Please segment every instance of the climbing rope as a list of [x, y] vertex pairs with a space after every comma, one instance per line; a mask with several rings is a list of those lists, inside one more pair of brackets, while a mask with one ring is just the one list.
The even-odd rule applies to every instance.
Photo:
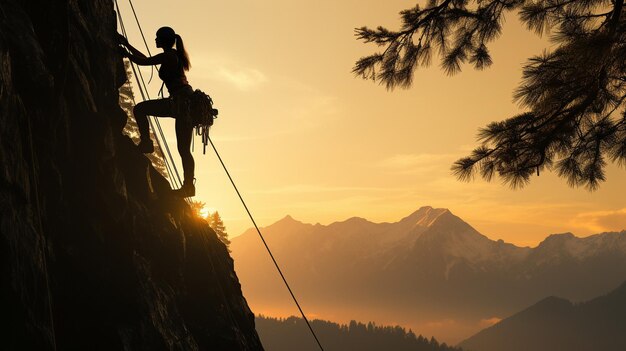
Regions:
[[[155, 128], [154, 124], [159, 120], [148, 116], [148, 120], [152, 130], [157, 130], [160, 132], [158, 136], [155, 132], [155, 137], [163, 158], [164, 163], [166, 167], [168, 178], [171, 182], [173, 187], [179, 186], [180, 182], [180, 177], [176, 168], [172, 169], [175, 165], [173, 159], [165, 138], [159, 124], [159, 129]], [[133, 74], [136, 78], [139, 89], [142, 96], [142, 100], [145, 101], [146, 99], [147, 89], [144, 95], [145, 84], [143, 90], [140, 83], [143, 83], [143, 78], [140, 71], [138, 67], [135, 70], [135, 65], [131, 62], [130, 62]], [[169, 159], [163, 151], [164, 149], [168, 151]], [[133, 104], [137, 105], [136, 104], [133, 96]], [[176, 174], [176, 177], [171, 176]], [[136, 73], [139, 72], [139, 75]]]
[[[156, 131], [155, 136], [159, 147], [162, 152], [163, 158], [170, 182], [173, 188], [179, 188], [182, 184], [180, 175], [176, 166], [166, 138], [165, 137], [159, 121], [156, 117], [150, 117], [149, 115], [148, 119], [150, 126], [153, 131]], [[138, 88], [143, 101], [150, 99], [148, 90], [139, 67], [135, 68], [135, 64], [131, 60], [130, 64], [137, 83]], [[115, 0], [115, 4], [120, 25], [120, 27], [125, 38], [128, 38], [117, 0]], [[150, 53], [146, 42], [146, 47], [150, 55]], [[134, 98], [133, 99], [133, 103], [135, 103]]]
[[301, 307], [297, 299], [291, 289], [287, 281], [263, 236], [245, 202], [234, 181], [224, 163], [209, 135], [207, 137], [221, 164], [226, 173], [238, 196], [244, 207], [256, 230], [263, 243], [282, 279], [289, 292], [299, 311], [306, 323], [317, 344], [322, 351], [324, 350], [319, 340]]
[[[254, 226], [266, 249], [282, 280], [289, 292], [301, 315], [306, 323], [320, 350], [324, 351], [323, 347], [298, 301], [275, 258], [263, 236], [235, 183], [207, 131], [202, 136], [204, 141], [208, 141], [211, 145], [228, 177]], [[138, 27], [149, 55], [151, 54], [146, 42], [145, 37], [133, 5], [132, 0], [128, 0], [132, 10]], [[177, 170], [167, 146], [167, 142], [163, 134], [157, 119], [155, 118], [156, 124], [158, 128], [169, 156], [172, 162], [172, 166], [175, 171], [180, 183], [180, 178]], [[127, 38], [117, 0], [115, 0], [116, 7], [123, 35]], [[149, 97], [146, 86], [139, 70], [139, 76], [146, 92], [145, 96]], [[138, 83], [142, 98], [145, 100], [141, 85]], [[233, 320], [232, 312], [228, 303], [229, 315]], [[220, 283], [218, 278], [218, 283], [220, 290], [225, 297]], [[213, 262], [210, 262], [214, 269]]]
[[[130, 0], [129, 3], [139, 30], [145, 47], [149, 55], [152, 56], [148, 45], [145, 38], [142, 28], [139, 23], [139, 19], [138, 18], [133, 4]], [[151, 66], [151, 74], [148, 82], [149, 84], [152, 80], [154, 71], [154, 66]], [[160, 93], [162, 94], [163, 85], [162, 84]]]
[[[167, 152], [172, 165], [167, 159], [163, 153], [167, 171], [169, 175], [175, 174], [176, 178], [169, 176], [176, 187], [176, 179], [180, 184], [180, 177], [172, 158], [169, 148], [161, 127], [156, 118], [155, 120], [157, 128], [151, 123], [152, 130], [158, 130], [159, 136], [155, 134], [160, 147], [159, 135]], [[233, 313], [230, 305], [227, 301], [226, 295], [223, 288], [216, 271], [212, 255], [208, 255], [208, 259], [217, 282], [218, 287], [226, 308], [226, 312], [233, 326], [236, 326], [235, 331], [239, 335], [241, 328]], [[130, 63], [134, 74], [136, 78], [138, 87], [143, 100], [149, 99], [148, 90], [140, 70], [139, 69], [135, 70], [135, 66], [131, 61]], [[117, 0], [115, 2], [121, 29], [122, 29], [122, 34], [128, 39], [123, 22], [117, 1]], [[241, 337], [237, 337], [236, 340], [242, 350], [245, 348]], [[140, 24], [131, 2], [131, 7], [138, 25]], [[150, 56], [151, 54], [144, 37], [143, 41]], [[210, 251], [210, 245], [206, 245], [206, 249]], [[143, 32], [140, 26], [139, 28], [143, 38]], [[185, 200], [189, 203], [189, 199]], [[134, 98], [133, 99], [133, 103], [135, 103]]]
[[[158, 131], [160, 135], [155, 134], [158, 142], [160, 137], [164, 146], [167, 151], [170, 163], [164, 154], [164, 161], [166, 164], [167, 171], [170, 175], [175, 174], [176, 178], [170, 176], [170, 177], [176, 187], [176, 179], [181, 184], [179, 174], [174, 162], [166, 140], [157, 118], [154, 118], [157, 128], [151, 123], [152, 129]], [[209, 255], [209, 262], [217, 282], [218, 289], [222, 297], [227, 314], [233, 326], [236, 326], [235, 331], [238, 335], [240, 333], [241, 327], [234, 315], [231, 307], [227, 300], [222, 284], [219, 279], [215, 266], [212, 255]], [[140, 91], [143, 100], [145, 101], [147, 96], [149, 100], [148, 90], [140, 70], [139, 69], [135, 70], [135, 66], [131, 61], [130, 63], [137, 81], [137, 85]], [[132, 2], [129, 1], [136, 21], [143, 39], [145, 45], [149, 55], [151, 55], [149, 48], [147, 45], [146, 41]], [[116, 7], [123, 35], [128, 39], [118, 5], [116, 0]], [[237, 337], [236, 340], [242, 350], [245, 348], [241, 337]], [[206, 245], [206, 249], [210, 251], [210, 245]], [[190, 204], [190, 200], [187, 197], [186, 201]], [[135, 103], [134, 98], [132, 103]]]
[[[168, 145], [162, 128], [159, 119], [153, 116], [154, 121], [162, 141], [172, 165], [171, 167], [174, 171], [178, 184], [175, 184], [176, 187], [181, 186], [182, 182], [177, 168], [175, 165], [173, 157]], [[137, 15], [134, 8], [132, 1], [128, 0], [130, 5], [137, 25], [139, 30], [145, 47], [149, 55], [152, 56]], [[147, 87], [140, 69], [137, 66], [137, 70], [147, 97], [150, 99]], [[152, 69], [151, 73], [154, 69], [154, 66], [151, 66]], [[152, 72], [151, 77], [149, 81], [152, 79]]]

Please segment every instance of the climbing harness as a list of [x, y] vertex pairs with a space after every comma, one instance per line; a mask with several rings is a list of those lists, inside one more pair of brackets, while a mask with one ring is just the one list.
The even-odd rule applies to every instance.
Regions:
[[198, 89], [196, 89], [193, 93], [173, 98], [177, 115], [182, 117], [190, 121], [192, 127], [195, 128], [195, 134], [202, 137], [201, 138], [203, 145], [203, 154], [206, 154], [206, 147], [208, 144], [208, 137], [210, 128], [213, 124], [214, 119], [217, 118], [218, 110], [213, 107], [213, 101], [209, 95]]
[[[199, 90], [195, 90], [191, 96], [192, 102], [194, 98], [198, 101], [186, 104], [189, 113], [194, 116], [193, 125], [196, 129], [196, 134], [201, 136], [204, 146], [203, 153], [205, 153], [207, 143], [210, 143], [217, 157], [254, 226], [282, 280], [289, 292], [308, 328], [315, 340], [320, 350], [325, 351], [285, 277], [245, 202], [234, 181], [209, 135], [210, 127], [217, 116], [218, 112], [212, 105], [212, 99], [203, 92]], [[181, 184], [179, 175], [168, 147], [158, 120], [154, 118], [158, 130], [171, 162], [171, 167], [176, 173], [178, 180]], [[140, 70], [139, 71], [139, 79], [135, 73], [143, 100], [147, 97], [150, 98]], [[131, 0], [129, 0], [130, 5], [148, 53], [151, 55], [150, 51], [146, 42], [145, 37]], [[123, 35], [127, 38], [126, 32], [124, 27], [117, 0], [115, 0], [115, 3]], [[230, 318], [238, 327], [238, 324], [234, 318], [229, 304], [226, 304]], [[224, 299], [226, 298], [218, 278], [217, 280]], [[131, 61], [131, 66], [135, 72], [133, 63]], [[160, 147], [162, 142], [157, 139]], [[170, 166], [167, 171], [171, 174]], [[142, 93], [145, 88], [146, 94]], [[138, 83], [140, 79], [142, 84]], [[191, 202], [187, 199], [187, 203]], [[212, 260], [211, 264], [214, 268]]]

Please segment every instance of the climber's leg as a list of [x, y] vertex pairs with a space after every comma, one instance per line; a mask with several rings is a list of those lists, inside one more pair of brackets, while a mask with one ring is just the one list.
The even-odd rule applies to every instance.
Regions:
[[193, 183], [194, 179], [194, 173], [195, 163], [190, 148], [193, 135], [193, 128], [189, 119], [182, 117], [177, 117], [175, 125], [177, 140], [177, 146], [182, 162], [184, 177], [183, 185], [179, 191], [181, 197], [189, 197], [195, 195], [195, 187]]
[[170, 99], [158, 99], [154, 100], [150, 100], [144, 101], [136, 105], [133, 110], [134, 117], [138, 127], [141, 140], [138, 148], [144, 153], [150, 153], [154, 151], [153, 141], [150, 138], [149, 125], [147, 117], [148, 115], [160, 117], [173, 117], [173, 112], [172, 103]]

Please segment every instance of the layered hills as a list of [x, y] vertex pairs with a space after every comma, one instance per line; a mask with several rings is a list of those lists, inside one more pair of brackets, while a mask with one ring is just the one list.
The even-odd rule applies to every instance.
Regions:
[[[626, 233], [605, 233], [579, 238], [570, 233], [550, 235], [535, 248], [519, 247], [501, 240], [492, 240], [481, 234], [470, 225], [446, 209], [423, 207], [395, 223], [375, 223], [356, 217], [326, 225], [302, 223], [289, 216], [263, 229], [266, 239], [303, 304], [320, 317], [341, 322], [352, 319], [371, 320], [381, 323], [396, 323], [449, 343], [457, 342], [502, 318], [506, 317], [547, 296], [558, 295], [577, 301], [590, 299], [626, 280]], [[249, 230], [231, 241], [235, 266], [251, 305], [259, 312], [269, 315], [294, 315], [291, 303], [255, 233]]]
[[626, 283], [623, 284], [608, 294], [582, 303], [573, 303], [569, 300], [552, 296], [544, 299], [518, 313], [511, 316], [465, 340], [460, 345], [464, 350], [479, 351], [524, 351], [528, 350], [541, 351], [564, 350], [595, 351], [595, 350], [612, 351], [626, 350]]

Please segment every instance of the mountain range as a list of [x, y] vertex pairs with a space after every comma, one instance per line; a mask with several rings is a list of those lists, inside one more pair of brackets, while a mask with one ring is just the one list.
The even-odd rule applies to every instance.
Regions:
[[593, 351], [597, 350], [610, 351], [619, 351], [626, 350], [626, 283], [622, 283], [619, 287], [608, 294], [585, 302], [576, 304], [566, 299], [552, 296], [544, 299], [528, 308], [507, 318], [469, 338], [459, 345], [465, 350], [476, 351], [524, 351], [528, 350], [539, 351], [568, 350]]
[[[444, 342], [455, 343], [547, 296], [559, 296], [576, 301], [583, 301], [602, 294], [626, 280], [626, 231], [600, 234], [579, 238], [570, 233], [550, 235], [535, 248], [519, 247], [501, 240], [490, 240], [447, 209], [424, 207], [395, 223], [375, 223], [356, 217], [327, 225], [302, 223], [289, 216], [261, 230], [291, 285], [304, 307], [319, 317], [342, 322], [356, 319], [403, 325], [425, 335], [433, 335]], [[233, 239], [231, 247], [236, 269], [246, 297], [257, 313], [284, 316], [295, 313], [291, 300], [256, 233], [250, 230]]]

